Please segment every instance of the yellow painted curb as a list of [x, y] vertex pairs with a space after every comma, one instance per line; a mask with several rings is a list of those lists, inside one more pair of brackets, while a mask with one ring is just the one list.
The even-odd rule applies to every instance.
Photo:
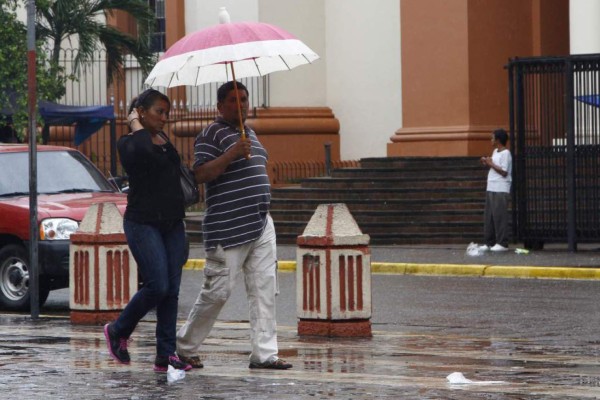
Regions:
[[184, 266], [184, 269], [191, 270], [201, 270], [204, 268], [205, 264], [205, 260], [203, 259], [188, 259], [188, 260]]
[[[187, 270], [203, 270], [205, 266], [205, 259], [189, 259], [186, 263], [183, 268]], [[296, 267], [296, 261], [278, 261], [278, 267], [280, 271], [295, 271]]]
[[446, 264], [426, 264], [406, 263], [402, 264], [386, 263], [371, 263], [372, 273], [395, 273], [421, 275], [445, 275], [468, 276], [481, 276], [485, 266], [479, 265], [468, 265]]
[[600, 279], [600, 269], [596, 268], [568, 267], [540, 267], [518, 266], [491, 266], [486, 268], [483, 276], [494, 277], [527, 278], [565, 279]]
[[290, 272], [294, 272], [296, 269], [296, 261], [278, 261], [278, 269], [281, 271]]
[[[596, 280], [600, 279], [600, 268], [568, 267], [497, 266], [483, 265], [439, 264], [395, 263], [371, 262], [371, 273], [382, 274], [393, 274], [467, 276], [542, 279], [588, 279]], [[193, 270], [203, 270], [205, 263], [205, 259], [191, 259], [185, 264], [184, 269]], [[296, 261], [278, 261], [279, 270], [283, 272], [294, 272], [296, 268]]]

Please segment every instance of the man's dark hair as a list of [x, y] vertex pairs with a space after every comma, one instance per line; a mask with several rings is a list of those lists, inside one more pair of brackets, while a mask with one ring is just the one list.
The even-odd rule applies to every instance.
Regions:
[[503, 129], [498, 129], [493, 132], [494, 138], [498, 140], [502, 145], [503, 146], [505, 146], [508, 140], [508, 136], [507, 132]]
[[[217, 101], [219, 102], [223, 102], [227, 96], [229, 92], [235, 88], [233, 80], [228, 82], [220, 86], [217, 91]], [[238, 90], [244, 90], [245, 92], [248, 97], [249, 93], [247, 89], [242, 83], [238, 82], [236, 82]]]

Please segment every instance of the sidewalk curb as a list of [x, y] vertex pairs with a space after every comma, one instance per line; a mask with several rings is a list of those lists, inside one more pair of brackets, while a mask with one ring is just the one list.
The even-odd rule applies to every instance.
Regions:
[[[481, 265], [441, 264], [395, 263], [371, 262], [371, 273], [379, 274], [422, 275], [495, 277], [506, 278], [541, 279], [567, 279], [600, 280], [600, 268], [544, 266], [515, 266]], [[187, 270], [203, 270], [205, 263], [205, 259], [189, 259], [183, 268]], [[296, 261], [278, 261], [278, 269], [283, 272], [294, 272], [296, 268]]]

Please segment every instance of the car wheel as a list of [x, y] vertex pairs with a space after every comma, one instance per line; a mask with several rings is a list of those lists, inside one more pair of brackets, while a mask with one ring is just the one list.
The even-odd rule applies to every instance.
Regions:
[[[30, 270], [27, 252], [23, 246], [15, 244], [9, 244], [0, 249], [0, 308], [5, 310], [20, 311], [26, 311], [30, 309]], [[40, 306], [44, 304], [49, 294], [49, 289], [40, 283], [39, 298]]]

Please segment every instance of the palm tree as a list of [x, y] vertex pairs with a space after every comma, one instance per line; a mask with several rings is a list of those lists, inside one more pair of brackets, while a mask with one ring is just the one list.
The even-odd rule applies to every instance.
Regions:
[[[144, 74], [148, 74], [156, 61], [155, 56], [149, 48], [151, 28], [155, 17], [146, 0], [36, 0], [38, 16], [36, 30], [37, 37], [50, 45], [51, 49], [50, 59], [53, 65], [58, 65], [62, 41], [78, 38], [78, 50], [74, 63], [75, 71], [84, 63], [92, 59], [95, 52], [103, 47], [106, 51], [107, 59], [107, 75], [110, 84], [113, 77], [121, 71], [125, 55], [130, 54], [136, 58]], [[132, 16], [137, 25], [137, 38], [105, 24], [105, 18], [117, 10], [121, 10]]]

